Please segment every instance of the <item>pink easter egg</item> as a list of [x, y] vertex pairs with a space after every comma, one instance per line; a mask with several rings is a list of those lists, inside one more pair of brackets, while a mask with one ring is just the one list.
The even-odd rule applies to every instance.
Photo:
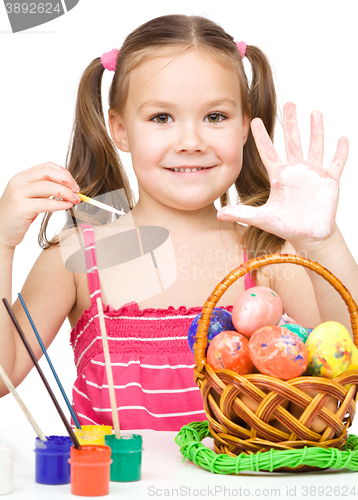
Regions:
[[283, 308], [281, 300], [274, 291], [267, 287], [259, 286], [246, 290], [236, 301], [233, 307], [232, 314], [232, 322], [237, 331], [249, 337], [258, 329], [267, 325], [277, 325], [281, 319], [283, 312]]
[[211, 340], [207, 352], [207, 362], [214, 370], [227, 369], [231, 370], [241, 375], [252, 373], [253, 369], [253, 364], [249, 352], [249, 341], [245, 336], [235, 331], [222, 331]]
[[249, 350], [251, 359], [258, 370], [263, 374], [279, 378], [283, 380], [289, 380], [300, 376], [305, 372], [308, 364], [308, 353], [305, 345], [299, 337], [289, 330], [285, 328], [276, 326], [266, 326], [254, 332], [249, 341]]

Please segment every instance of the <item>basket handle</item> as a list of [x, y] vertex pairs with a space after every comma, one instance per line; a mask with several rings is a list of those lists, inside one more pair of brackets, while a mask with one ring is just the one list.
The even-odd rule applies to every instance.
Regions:
[[226, 290], [238, 279], [251, 271], [271, 264], [284, 263], [290, 263], [303, 266], [319, 274], [337, 290], [345, 302], [348, 308], [353, 334], [353, 339], [354, 343], [358, 348], [358, 319], [357, 306], [348, 290], [336, 276], [318, 263], [304, 258], [297, 255], [287, 254], [272, 254], [258, 258], [254, 258], [242, 264], [230, 272], [216, 287], [204, 305], [201, 314], [201, 318], [198, 322], [198, 327], [196, 335], [196, 340], [194, 344], [195, 363], [196, 367], [203, 366], [206, 362], [206, 357], [205, 353], [207, 345], [207, 336], [212, 312], [217, 303]]

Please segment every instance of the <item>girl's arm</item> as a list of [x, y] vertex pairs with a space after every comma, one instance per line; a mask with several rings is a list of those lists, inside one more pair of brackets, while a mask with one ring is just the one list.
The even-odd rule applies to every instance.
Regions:
[[[22, 240], [32, 221], [40, 213], [71, 208], [76, 201], [74, 192], [78, 191], [75, 181], [67, 170], [52, 163], [37, 166], [19, 173], [10, 180], [0, 200], [0, 298], [6, 298], [11, 305], [12, 299], [12, 270], [15, 248]], [[51, 247], [41, 253], [27, 279], [22, 291], [23, 297], [45, 345], [49, 346], [76, 300], [76, 290], [72, 274], [65, 270], [59, 248]], [[32, 363], [7, 312], [3, 303], [0, 302], [0, 363], [14, 384], [18, 385], [32, 368]], [[34, 333], [18, 299], [13, 306], [14, 312], [37, 357], [40, 358], [42, 353]], [[1, 381], [0, 386], [0, 397], [8, 392]], [[50, 197], [62, 198], [60, 200], [50, 199]]]
[[[314, 272], [294, 264], [278, 264], [269, 267], [274, 268], [274, 272], [270, 273], [270, 286], [282, 298], [285, 312], [303, 326], [313, 328], [326, 321], [337, 321], [351, 331], [349, 312], [343, 300], [335, 289], [320, 276]], [[350, 271], [355, 268], [355, 261], [350, 268], [349, 260], [353, 259], [337, 227], [341, 241], [338, 246], [342, 251], [343, 265], [338, 265], [333, 252], [327, 251], [325, 255], [322, 248], [320, 255], [296, 250], [290, 243], [286, 242], [280, 253], [298, 254], [313, 261], [317, 261], [336, 275], [345, 285], [351, 293], [353, 297], [357, 295], [357, 282], [358, 276]], [[316, 300], [317, 296], [325, 297], [323, 303]]]
[[[313, 112], [311, 118], [311, 137], [308, 160], [303, 160], [303, 156], [294, 103], [287, 103], [283, 109], [286, 150], [288, 163], [283, 165], [260, 119], [253, 120], [252, 127], [254, 138], [261, 157], [268, 171], [271, 185], [269, 200], [262, 207], [238, 206], [223, 207], [218, 213], [218, 218], [222, 220], [234, 220], [255, 226], [285, 239], [300, 256], [316, 261], [328, 269], [339, 278], [352, 294], [354, 300], [358, 302], [358, 268], [335, 222], [335, 218], [338, 202], [339, 180], [348, 155], [348, 140], [344, 137], [339, 140], [335, 157], [327, 169], [323, 169], [323, 120], [320, 112]], [[320, 321], [334, 320], [340, 322], [351, 330], [347, 307], [336, 291], [321, 277], [312, 271], [298, 270], [292, 280], [275, 280], [275, 289], [292, 314], [286, 312], [298, 321], [302, 318], [304, 326], [315, 326], [308, 323], [318, 309]], [[298, 299], [300, 295], [311, 298], [303, 300], [305, 310], [301, 310], [301, 303]], [[307, 282], [305, 275], [309, 275], [311, 286]], [[287, 246], [281, 253], [287, 253]], [[317, 303], [315, 307], [313, 297]]]
[[[336, 224], [330, 236], [315, 245], [296, 244], [296, 250], [299, 255], [306, 256], [310, 260], [319, 262], [321, 265], [331, 271], [344, 285], [348, 289], [356, 303], [358, 302], [358, 267], [338, 227]], [[315, 296], [319, 298], [317, 302], [322, 323], [323, 321], [337, 321], [344, 325], [350, 332], [351, 330], [348, 308], [336, 290], [321, 277], [312, 271], [308, 271], [315, 292]]]
[[[63, 263], [59, 246], [57, 245], [43, 251], [38, 258], [28, 276], [21, 292], [23, 298], [46, 349], [50, 346], [76, 301], [76, 288], [72, 273], [66, 270]], [[2, 326], [0, 337], [0, 363], [3, 367], [15, 386], [21, 383], [34, 366], [3, 304], [0, 303], [0, 322]], [[37, 359], [41, 358], [42, 350], [18, 298], [13, 305], [12, 309], [21, 326]], [[0, 389], [0, 397], [8, 393], [5, 386], [1, 382]], [[4, 292], [1, 284], [0, 293]]]

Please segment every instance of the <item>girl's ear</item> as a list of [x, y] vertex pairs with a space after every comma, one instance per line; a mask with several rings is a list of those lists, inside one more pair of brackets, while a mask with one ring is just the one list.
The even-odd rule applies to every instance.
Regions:
[[109, 110], [108, 115], [108, 122], [111, 136], [113, 141], [120, 150], [124, 152], [130, 152], [130, 150], [127, 136], [126, 131], [123, 120], [119, 115], [112, 110]]
[[243, 115], [242, 128], [243, 140], [243, 144], [244, 146], [246, 142], [249, 134], [250, 128], [250, 117], [248, 114], [244, 114], [246, 115]]

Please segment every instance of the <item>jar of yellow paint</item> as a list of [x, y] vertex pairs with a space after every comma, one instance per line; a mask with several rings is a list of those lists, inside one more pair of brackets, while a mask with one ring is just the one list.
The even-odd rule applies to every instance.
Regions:
[[82, 425], [80, 429], [75, 428], [75, 434], [81, 446], [84, 445], [105, 445], [105, 440], [104, 442], [105, 435], [112, 434], [112, 426], [98, 425]]

